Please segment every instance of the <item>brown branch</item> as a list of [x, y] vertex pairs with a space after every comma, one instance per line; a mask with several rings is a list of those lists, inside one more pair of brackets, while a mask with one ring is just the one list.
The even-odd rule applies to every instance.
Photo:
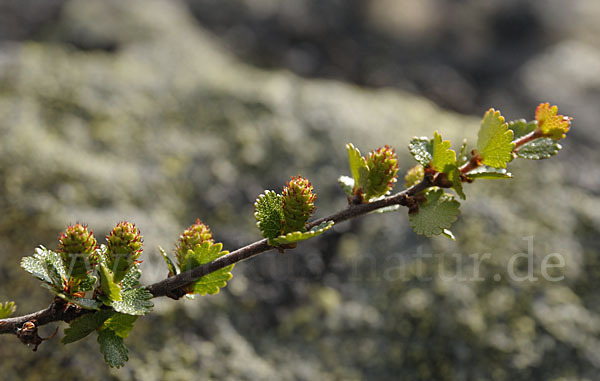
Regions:
[[[210, 263], [198, 267], [178, 275], [148, 286], [147, 288], [155, 297], [168, 296], [171, 294], [178, 295], [177, 291], [195, 280], [210, 273], [230, 265], [244, 260], [266, 251], [277, 248], [269, 245], [266, 239], [263, 239], [234, 251], [217, 259]], [[328, 221], [333, 221], [337, 223], [363, 215], [378, 209], [394, 205], [405, 205], [407, 198], [416, 194], [433, 185], [429, 177], [427, 177], [420, 183], [397, 194], [366, 204], [350, 205], [345, 209], [326, 217], [324, 217], [307, 224], [308, 229], [318, 225], [323, 222]]]
[[538, 128], [535, 129], [535, 130], [513, 141], [515, 145], [513, 152], [516, 152], [517, 149], [523, 145], [531, 141], [544, 136], [543, 132]]
[[0, 319], [0, 334], [4, 334], [11, 333], [16, 335], [19, 329], [26, 323], [32, 321], [36, 321], [36, 326], [40, 326], [59, 321], [69, 322], [78, 317], [90, 311], [81, 310], [79, 307], [68, 303], [62, 299], [56, 297], [51, 304], [45, 309], [26, 315], [10, 318]]
[[[231, 252], [213, 261], [172, 277], [163, 280], [146, 287], [155, 297], [168, 296], [176, 299], [184, 294], [182, 290], [185, 286], [202, 277], [217, 270], [250, 258], [256, 255], [276, 248], [268, 244], [267, 239], [263, 239]], [[338, 223], [364, 215], [379, 209], [395, 205], [407, 206], [411, 197], [432, 186], [436, 185], [431, 175], [427, 175], [421, 182], [399, 193], [365, 204], [350, 204], [346, 209], [325, 217], [316, 220], [307, 224], [308, 229], [318, 225], [325, 221], [332, 221]], [[0, 334], [17, 334], [26, 322], [35, 322], [36, 327], [59, 321], [69, 322], [78, 317], [92, 311], [84, 310], [59, 298], [55, 298], [52, 304], [46, 309], [30, 314], [12, 318], [0, 319]]]
[[460, 166], [459, 170], [463, 175], [479, 167], [482, 163], [482, 159], [480, 155], [474, 150], [473, 149], [471, 159], [461, 167]]
[[170, 277], [146, 287], [153, 295], [154, 297], [169, 296], [175, 295], [180, 296], [178, 291], [185, 286], [202, 277], [208, 274], [256, 255], [275, 248], [268, 244], [267, 239], [263, 239], [231, 252], [219, 258], [212, 262], [200, 266], [172, 277]]

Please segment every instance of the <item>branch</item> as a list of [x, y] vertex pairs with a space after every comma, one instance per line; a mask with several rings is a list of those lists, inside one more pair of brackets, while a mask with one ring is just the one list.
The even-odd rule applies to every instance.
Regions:
[[[267, 239], [263, 239], [231, 252], [213, 261], [172, 277], [163, 280], [146, 287], [154, 297], [168, 296], [176, 299], [183, 295], [181, 290], [187, 285], [204, 276], [220, 269], [247, 259], [264, 252], [277, 248], [269, 245]], [[337, 223], [362, 216], [379, 209], [395, 205], [407, 206], [411, 197], [432, 186], [439, 185], [431, 175], [427, 175], [421, 182], [399, 193], [365, 204], [350, 204], [346, 209], [306, 224], [309, 229], [325, 221], [333, 221]], [[30, 314], [12, 318], [0, 319], [0, 334], [18, 334], [18, 330], [26, 323], [35, 320], [36, 326], [40, 326], [59, 321], [69, 322], [91, 311], [81, 309], [56, 297], [52, 304], [46, 309]]]
[[16, 317], [0, 319], [0, 334], [8, 334], [6, 333], [18, 334], [18, 329], [20, 328], [26, 323], [30, 321], [37, 321], [36, 326], [40, 326], [59, 321], [69, 322], [78, 317], [90, 311], [82, 310], [74, 305], [70, 305], [64, 300], [56, 297], [51, 304], [45, 309], [26, 315]]
[[544, 136], [543, 132], [538, 128], [535, 129], [535, 130], [519, 138], [513, 142], [515, 145], [513, 152], [516, 152], [518, 148], [519, 148], [526, 143], [530, 142], [531, 141]]
[[26, 315], [11, 318], [7, 318], [0, 320], [0, 333], [4, 334], [8, 333], [17, 334], [17, 329], [21, 327], [24, 323], [32, 320], [36, 320], [45, 324], [55, 321], [63, 320], [58, 318], [58, 311], [54, 307], [54, 302], [48, 308]]
[[[148, 286], [147, 288], [155, 297], [168, 296], [173, 292], [176, 296], [178, 290], [192, 282], [210, 273], [235, 263], [245, 260], [258, 254], [276, 248], [268, 244], [267, 239], [263, 239], [234, 251], [217, 259], [210, 263], [198, 267], [178, 275]], [[306, 227], [309, 229], [325, 221], [333, 221], [337, 223], [361, 216], [375, 210], [394, 205], [405, 205], [407, 198], [416, 194], [433, 185], [430, 178], [425, 178], [422, 182], [397, 194], [370, 203], [355, 205], [351, 204], [346, 209], [328, 216], [309, 223]]]

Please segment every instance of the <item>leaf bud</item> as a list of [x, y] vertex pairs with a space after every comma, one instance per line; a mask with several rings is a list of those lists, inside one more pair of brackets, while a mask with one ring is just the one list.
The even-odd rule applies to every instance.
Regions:
[[138, 259], [142, 252], [143, 238], [138, 228], [132, 223], [124, 221], [117, 224], [110, 233], [106, 236], [108, 261], [109, 269], [113, 271], [115, 282], [120, 282], [131, 267]]
[[424, 176], [424, 168], [422, 165], [418, 164], [417, 165], [407, 171], [407, 172], [404, 179], [405, 181], [405, 188], [409, 188], [419, 183], [423, 180]]
[[212, 233], [209, 227], [198, 219], [197, 219], [195, 223], [185, 230], [177, 242], [175, 251], [177, 260], [179, 265], [183, 265], [187, 251], [192, 250], [198, 245], [200, 245], [205, 242], [213, 242], [213, 238]]
[[92, 232], [88, 230], [87, 225], [77, 224], [73, 225], [69, 225], [59, 238], [59, 250], [64, 266], [70, 271], [70, 277], [78, 279], [84, 279], [88, 270], [90, 257], [92, 256], [96, 248], [97, 242]]
[[305, 178], [299, 176], [290, 178], [283, 190], [282, 197], [282, 204], [284, 220], [284, 233], [299, 231], [304, 231], [306, 223], [316, 208], [314, 204], [317, 197], [313, 190], [312, 184]]
[[368, 187], [365, 198], [367, 200], [385, 195], [388, 192], [393, 188], [394, 184], [397, 180], [398, 164], [398, 159], [394, 149], [387, 145], [370, 152], [366, 160], [369, 174], [368, 181]]

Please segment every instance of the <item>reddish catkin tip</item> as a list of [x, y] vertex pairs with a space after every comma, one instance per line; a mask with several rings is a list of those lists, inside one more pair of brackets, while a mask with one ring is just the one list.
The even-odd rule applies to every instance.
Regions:
[[366, 160], [369, 173], [368, 186], [365, 199], [369, 199], [379, 197], [384, 195], [392, 189], [397, 180], [398, 164], [397, 155], [392, 147], [386, 145], [370, 152]]
[[176, 244], [176, 248], [175, 248], [177, 260], [180, 265], [182, 264], [188, 251], [189, 250], [193, 250], [196, 246], [209, 241], [213, 242], [213, 236], [210, 228], [199, 219], [197, 219], [195, 223], [186, 229], [180, 237]]
[[122, 221], [116, 225], [110, 233], [106, 236], [107, 246], [107, 252], [111, 255], [125, 255], [131, 259], [135, 260], [138, 259], [142, 251], [143, 238], [138, 228], [132, 223], [126, 221]]
[[73, 225], [69, 225], [63, 233], [59, 237], [59, 253], [80, 254], [90, 254], [95, 250], [97, 242], [92, 231], [89, 231], [87, 225], [77, 223]]
[[87, 225], [77, 223], [73, 225], [69, 225], [59, 237], [59, 253], [65, 267], [71, 271], [70, 277], [79, 279], [83, 279], [86, 275], [89, 267], [89, 262], [95, 251], [97, 243], [92, 231], [88, 230]]
[[284, 233], [296, 231], [304, 231], [306, 223], [316, 208], [315, 203], [317, 196], [313, 191], [313, 187], [310, 181], [298, 175], [289, 180], [283, 190], [282, 195], [282, 204], [284, 219]]

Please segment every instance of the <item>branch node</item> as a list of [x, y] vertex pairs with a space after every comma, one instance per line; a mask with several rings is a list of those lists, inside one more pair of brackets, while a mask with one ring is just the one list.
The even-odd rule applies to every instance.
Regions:
[[364, 194], [362, 190], [362, 189], [359, 188], [357, 192], [356, 192], [352, 198], [348, 197], [349, 206], [355, 205], [359, 205], [363, 203], [364, 199]]
[[447, 174], [445, 173], [438, 173], [434, 176], [433, 181], [433, 185], [436, 186], [443, 188], [451, 188], [453, 184], [448, 178]]
[[172, 299], [177, 300], [181, 299], [186, 293], [187, 292], [183, 289], [177, 289], [173, 290], [170, 290], [164, 295]]
[[16, 334], [22, 343], [28, 346], [34, 345], [33, 350], [35, 353], [39, 345], [44, 341], [52, 339], [58, 331], [58, 325], [56, 329], [53, 334], [45, 338], [40, 337], [38, 333], [38, 323], [36, 319], [32, 319], [32, 320], [25, 322], [21, 328], [17, 328]]

